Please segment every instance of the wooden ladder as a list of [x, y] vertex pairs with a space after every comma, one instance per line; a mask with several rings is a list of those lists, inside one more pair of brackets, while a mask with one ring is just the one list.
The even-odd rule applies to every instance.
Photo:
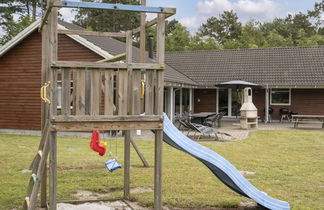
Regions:
[[50, 130], [50, 125], [48, 121], [45, 124], [44, 131], [43, 131], [37, 154], [31, 164], [30, 168], [32, 172], [27, 189], [26, 195], [24, 200], [23, 203], [23, 209], [33, 210], [36, 207], [37, 197], [40, 186], [42, 180], [46, 164], [47, 159], [49, 150], [49, 142], [48, 138]]

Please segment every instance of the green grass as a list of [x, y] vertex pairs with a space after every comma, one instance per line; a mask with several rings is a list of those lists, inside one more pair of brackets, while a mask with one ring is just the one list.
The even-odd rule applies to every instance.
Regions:
[[[289, 202], [293, 209], [322, 209], [324, 204], [324, 131], [314, 131], [290, 130], [288, 131], [259, 131], [251, 132], [248, 139], [238, 142], [202, 142], [203, 145], [208, 147], [222, 155], [240, 170], [253, 171], [255, 175], [244, 175], [248, 180], [259, 189], [266, 192], [271, 196]], [[187, 207], [236, 207], [242, 202], [250, 200], [232, 192], [217, 179], [212, 174], [203, 164], [186, 154], [164, 144], [163, 149], [163, 204], [168, 206]], [[95, 168], [103, 166], [108, 157], [101, 157], [89, 149], [89, 139], [58, 138], [58, 168], [75, 167], [92, 167], [92, 169], [72, 170], [58, 170], [58, 200], [76, 199], [72, 195], [78, 190], [88, 190], [103, 194], [102, 198], [121, 198], [123, 186], [123, 170], [117, 170], [110, 174], [105, 168]], [[20, 170], [27, 169], [37, 149], [40, 137], [12, 135], [0, 135], [0, 203], [1, 209], [10, 209], [21, 206], [23, 200], [30, 174], [23, 174]], [[142, 187], [153, 187], [153, 168], [141, 168], [141, 163], [134, 150], [131, 151], [131, 188]], [[138, 145], [149, 163], [153, 165], [154, 155], [153, 151], [154, 141], [137, 141]], [[131, 194], [131, 199], [137, 201], [144, 206], [153, 206], [153, 192], [144, 192], [142, 193]], [[123, 141], [118, 141], [118, 154], [119, 162], [123, 164]], [[108, 144], [114, 145], [116, 141], [109, 140]], [[76, 150], [66, 150], [71, 147], [79, 149]]]

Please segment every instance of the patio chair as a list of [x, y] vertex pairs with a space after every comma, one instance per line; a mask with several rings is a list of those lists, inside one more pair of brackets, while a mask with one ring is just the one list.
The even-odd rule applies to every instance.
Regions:
[[204, 120], [203, 125], [211, 127], [216, 127], [215, 125], [216, 121], [219, 129], [221, 126], [221, 120], [225, 114], [224, 112], [219, 112], [221, 113], [210, 115], [212, 116], [209, 116]]
[[210, 136], [215, 135], [215, 140], [219, 140], [218, 135], [223, 135], [227, 136], [232, 137], [230, 134], [223, 132], [211, 127], [206, 126], [199, 124], [189, 122], [185, 123], [194, 131], [194, 138], [198, 132], [199, 135], [200, 134], [197, 139], [198, 141], [202, 135], [208, 135]]

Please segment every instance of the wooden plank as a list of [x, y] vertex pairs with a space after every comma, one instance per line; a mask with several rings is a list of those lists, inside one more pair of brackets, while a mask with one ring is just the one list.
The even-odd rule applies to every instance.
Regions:
[[137, 145], [136, 144], [132, 136], [131, 135], [130, 141], [133, 147], [140, 158], [144, 166], [145, 167], [149, 167], [149, 165], [144, 156]]
[[44, 25], [45, 25], [50, 14], [53, 7], [53, 3], [54, 3], [53, 1], [49, 1], [49, 4], [45, 12], [45, 15], [43, 17], [38, 31], [41, 32], [43, 29]]
[[90, 114], [90, 110], [91, 102], [90, 104], [91, 96], [91, 79], [92, 75], [90, 70], [89, 72], [86, 68], [85, 73], [85, 112], [86, 114]]
[[63, 115], [70, 115], [71, 113], [70, 105], [71, 99], [70, 100], [71, 90], [71, 78], [70, 73], [72, 72], [68, 69], [63, 69], [62, 72], [62, 105], [61, 110]]
[[129, 199], [130, 191], [130, 148], [131, 130], [130, 132], [129, 130], [125, 132], [124, 149], [124, 199]]
[[56, 1], [53, 5], [55, 7], [79, 8], [100, 9], [118, 11], [140, 12], [159, 13], [168, 13], [175, 14], [177, 9], [173, 8], [155, 7], [145, 7], [137, 5], [116, 4], [101, 3], [87, 2], [63, 1], [65, 2]]
[[56, 204], [57, 184], [57, 133], [56, 131], [52, 131], [50, 134], [50, 158], [49, 167], [50, 171], [49, 190], [49, 209], [52, 210], [56, 210]]
[[52, 68], [53, 68], [59, 69], [57, 68], [73, 68], [79, 70], [83, 70], [88, 69], [86, 70], [106, 69], [115, 69], [124, 70], [129, 68], [136, 69], [145, 69], [150, 70], [148, 69], [161, 70], [165, 68], [164, 64], [148, 63], [106, 63], [90, 62], [70, 61], [55, 61], [51, 63]]
[[157, 131], [156, 129], [155, 134], [155, 155], [154, 174], [154, 208], [155, 210], [159, 210], [162, 209], [162, 145], [163, 131]]
[[101, 84], [102, 81], [100, 77], [100, 71], [98, 70], [94, 70], [96, 71], [91, 72], [91, 87], [90, 104], [90, 115], [99, 115], [100, 105]]
[[118, 100], [118, 115], [126, 115], [127, 113], [127, 98], [128, 80], [128, 73], [125, 71], [119, 71], [118, 76], [117, 84]]
[[163, 122], [163, 118], [162, 115], [158, 116], [159, 115], [142, 115], [144, 116], [136, 115], [115, 115], [117, 116], [105, 115], [93, 116], [85, 115], [71, 116], [73, 115], [67, 116], [60, 115], [56, 116], [52, 116], [51, 119], [51, 123], [53, 124], [67, 122], [122, 122], [120, 121], [129, 122], [142, 122], [140, 121], [147, 122]]
[[74, 78], [75, 90], [74, 89], [76, 96], [76, 102], [74, 106], [75, 106], [76, 110], [76, 115], [84, 115], [85, 113], [85, 76], [86, 72], [84, 71], [77, 71], [76, 74], [76, 78]]
[[162, 130], [163, 128], [163, 123], [161, 122], [132, 122], [122, 121], [120, 122], [82, 122], [82, 124], [79, 122], [61, 123], [57, 123], [52, 126], [52, 128], [58, 131], [82, 131], [103, 130], [154, 130]]
[[[148, 28], [156, 24], [157, 24], [158, 20], [158, 18], [155, 18], [151, 20], [146, 22], [145, 27], [146, 28]], [[141, 26], [137, 28], [132, 30], [133, 34], [135, 34], [141, 31]], [[174, 14], [166, 14], [165, 18], [167, 18], [173, 15]]]
[[108, 58], [97, 61], [98, 63], [111, 62], [115, 62], [123, 60], [126, 58], [126, 53], [122, 53], [120, 54], [119, 54], [115, 56]]
[[145, 81], [145, 114], [151, 115], [152, 113], [153, 115], [154, 97], [154, 85], [153, 76], [154, 72], [150, 71], [147, 71], [145, 75], [146, 76]]
[[105, 76], [104, 83], [104, 115], [113, 115], [114, 113], [114, 72], [113, 70], [109, 70], [104, 72], [104, 78]]
[[81, 30], [58, 30], [58, 33], [61, 34], [74, 34], [81, 35], [92, 36], [109, 37], [117, 37], [121, 38], [126, 37], [126, 35], [125, 33], [111, 32], [99, 32], [95, 31]]

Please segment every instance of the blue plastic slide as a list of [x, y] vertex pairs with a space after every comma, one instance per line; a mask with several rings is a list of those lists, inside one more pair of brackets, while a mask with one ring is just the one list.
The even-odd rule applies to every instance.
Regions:
[[164, 129], [163, 138], [165, 142], [174, 147], [189, 154], [197, 159], [207, 166], [217, 178], [223, 182], [227, 186], [234, 191], [244, 196], [252, 199], [260, 205], [269, 209], [284, 210], [290, 209], [290, 206], [288, 202], [283, 201], [275, 199], [269, 196], [264, 192], [260, 191], [241, 175], [241, 173], [229, 162], [221, 156], [215, 152], [195, 142], [190, 139], [177, 129], [169, 119], [165, 113], [164, 116]]

